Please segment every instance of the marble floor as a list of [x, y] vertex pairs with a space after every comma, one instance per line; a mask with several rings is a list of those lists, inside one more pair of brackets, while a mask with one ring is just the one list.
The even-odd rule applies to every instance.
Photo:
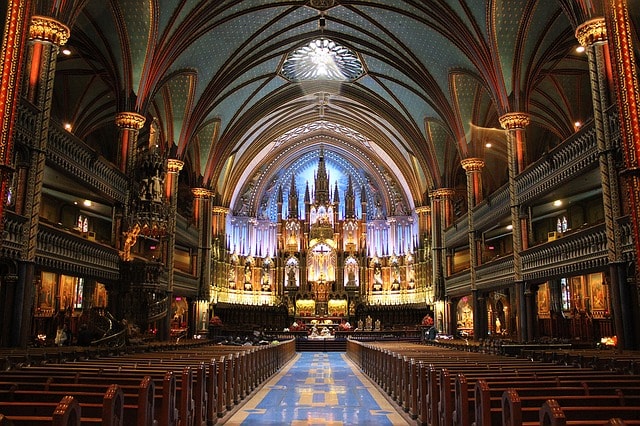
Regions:
[[233, 425], [327, 425], [331, 426], [346, 425], [409, 425], [408, 417], [396, 409], [396, 405], [391, 401], [367, 378], [358, 369], [342, 352], [302, 352], [280, 372], [254, 393], [240, 406], [218, 424]]

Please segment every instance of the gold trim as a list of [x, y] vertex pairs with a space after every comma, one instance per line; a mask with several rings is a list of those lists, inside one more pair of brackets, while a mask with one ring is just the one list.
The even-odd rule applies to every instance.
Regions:
[[416, 207], [415, 210], [416, 214], [426, 214], [431, 212], [431, 207], [429, 206], [423, 206], [419, 207]]
[[119, 127], [124, 129], [139, 130], [143, 127], [146, 120], [144, 116], [134, 112], [121, 112], [116, 115], [115, 124]]
[[168, 159], [168, 163], [167, 167], [169, 172], [180, 172], [184, 166], [184, 162], [180, 160], [176, 159]]
[[530, 117], [527, 113], [517, 112], [512, 112], [503, 115], [498, 119], [503, 129], [508, 130], [523, 129], [530, 124]]
[[485, 165], [485, 161], [483, 159], [477, 158], [467, 158], [462, 160], [461, 161], [461, 165], [465, 171], [470, 172], [476, 171], [480, 171]]
[[208, 189], [204, 188], [192, 188], [191, 191], [194, 197], [199, 198], [207, 198], [212, 196], [213, 192]]
[[433, 198], [445, 198], [453, 196], [455, 194], [455, 190], [450, 188], [440, 188], [438, 189], [433, 190], [428, 194]]
[[58, 46], [61, 46], [65, 44], [70, 36], [70, 30], [67, 26], [52, 18], [48, 17], [35, 15], [31, 19], [31, 24], [29, 30], [29, 39], [50, 42]]
[[221, 214], [228, 214], [229, 212], [229, 208], [224, 207], [220, 206], [215, 206], [212, 208], [212, 212], [214, 213]]
[[587, 21], [576, 28], [575, 36], [582, 47], [587, 47], [596, 43], [607, 41], [607, 32], [605, 19], [602, 17]]

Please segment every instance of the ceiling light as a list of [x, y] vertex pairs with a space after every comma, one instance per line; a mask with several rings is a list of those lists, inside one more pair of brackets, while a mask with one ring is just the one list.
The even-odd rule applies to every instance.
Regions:
[[71, 131], [72, 127], [70, 123], [65, 123], [64, 125], [64, 129], [68, 131]]
[[575, 48], [576, 52], [581, 53], [585, 52], [585, 47], [583, 46], [579, 46]]
[[63, 54], [67, 56], [71, 55], [72, 52], [71, 51], [69, 48], [65, 48], [61, 51], [62, 53]]
[[562, 201], [560, 200], [555, 200], [553, 203], [554, 206], [558, 207], [562, 205]]
[[513, 227], [511, 224], [506, 226], [507, 230], [512, 230], [513, 228]]
[[576, 129], [580, 129], [582, 125], [583, 124], [579, 121], [576, 121], [574, 124], [574, 125]]
[[84, 200], [83, 204], [85, 205], [83, 206], [90, 207], [92, 204], [93, 203], [89, 200]]
[[488, 142], [485, 144], [486, 149], [487, 148], [491, 148], [492, 147], [492, 143]]

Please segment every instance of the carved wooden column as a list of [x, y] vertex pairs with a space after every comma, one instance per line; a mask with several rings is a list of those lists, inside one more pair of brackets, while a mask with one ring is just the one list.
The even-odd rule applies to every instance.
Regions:
[[603, 207], [606, 231], [611, 294], [612, 298], [611, 303], [615, 329], [620, 347], [624, 347], [625, 340], [623, 330], [630, 329], [630, 323], [625, 325], [622, 312], [628, 310], [621, 307], [629, 302], [629, 298], [621, 299], [621, 294], [625, 294], [626, 280], [626, 270], [622, 256], [622, 239], [618, 219], [622, 216], [620, 200], [620, 185], [616, 163], [616, 159], [621, 147], [615, 146], [605, 112], [614, 102], [613, 82], [610, 74], [611, 64], [607, 39], [606, 25], [604, 18], [597, 18], [586, 22], [576, 29], [576, 38], [585, 49], [588, 56], [594, 117], [594, 125], [599, 154], [599, 164], [603, 201]]
[[29, 226], [25, 226], [22, 241], [23, 250], [21, 257], [19, 280], [17, 284], [15, 304], [15, 332], [12, 340], [21, 346], [26, 345], [30, 332], [33, 298], [33, 285], [38, 229], [47, 144], [55, 70], [58, 51], [60, 46], [65, 44], [70, 34], [68, 27], [52, 18], [33, 15], [29, 29], [29, 40], [27, 44], [26, 57], [27, 62], [24, 83], [24, 96], [37, 107], [34, 140], [30, 141], [30, 155], [27, 182], [24, 193], [23, 215], [27, 217]]
[[523, 225], [523, 220], [520, 213], [520, 209], [515, 178], [525, 167], [524, 157], [525, 139], [525, 128], [530, 122], [529, 116], [524, 113], [513, 112], [500, 116], [500, 124], [507, 132], [507, 154], [509, 182], [509, 195], [510, 199], [513, 248], [514, 280], [516, 289], [516, 296], [518, 300], [518, 311], [516, 316], [518, 337], [522, 342], [530, 339], [527, 323], [527, 314], [525, 295], [525, 288], [522, 276], [522, 266], [521, 251], [527, 247], [526, 232], [527, 227]]
[[167, 277], [167, 297], [168, 309], [164, 324], [165, 329], [161, 331], [161, 339], [168, 340], [170, 336], [171, 310], [171, 304], [173, 300], [174, 281], [175, 237], [175, 233], [177, 217], [177, 202], [178, 176], [184, 165], [183, 161], [175, 159], [168, 159], [167, 170], [167, 175], [165, 181], [165, 195], [169, 205], [169, 212], [166, 231], [167, 237], [167, 261], [166, 265], [168, 270]]
[[467, 201], [468, 233], [470, 266], [470, 287], [472, 292], [474, 304], [473, 306], [474, 326], [474, 339], [483, 338], [486, 334], [486, 330], [487, 326], [485, 316], [484, 298], [479, 298], [476, 286], [476, 268], [478, 265], [478, 255], [476, 234], [473, 211], [477, 203], [481, 201], [482, 187], [481, 172], [485, 164], [484, 160], [477, 158], [462, 159], [461, 164], [466, 173], [467, 181]]
[[[635, 256], [636, 262], [640, 255], [640, 97], [640, 86], [638, 79], [637, 59], [634, 54], [633, 35], [628, 9], [628, 2], [621, 0], [606, 0], [604, 9], [613, 68], [621, 133], [621, 138], [625, 169], [623, 173], [625, 181], [625, 193], [629, 196], [625, 198], [632, 221], [635, 246]], [[633, 319], [632, 307], [621, 303], [624, 335], [618, 334], [618, 343], [621, 348], [630, 349], [639, 347], [635, 339], [637, 323]], [[620, 299], [625, 302], [632, 299], [626, 295], [630, 290], [627, 283], [620, 283]], [[635, 286], [640, 282], [640, 269], [635, 261]], [[619, 342], [622, 337], [624, 342]]]

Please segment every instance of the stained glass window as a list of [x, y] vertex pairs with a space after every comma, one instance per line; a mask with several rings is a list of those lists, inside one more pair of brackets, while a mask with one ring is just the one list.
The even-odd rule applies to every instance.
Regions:
[[352, 81], [364, 75], [364, 67], [357, 55], [348, 48], [326, 38], [313, 40], [290, 53], [287, 57], [282, 67], [282, 75], [291, 81], [297, 82], [315, 80]]

